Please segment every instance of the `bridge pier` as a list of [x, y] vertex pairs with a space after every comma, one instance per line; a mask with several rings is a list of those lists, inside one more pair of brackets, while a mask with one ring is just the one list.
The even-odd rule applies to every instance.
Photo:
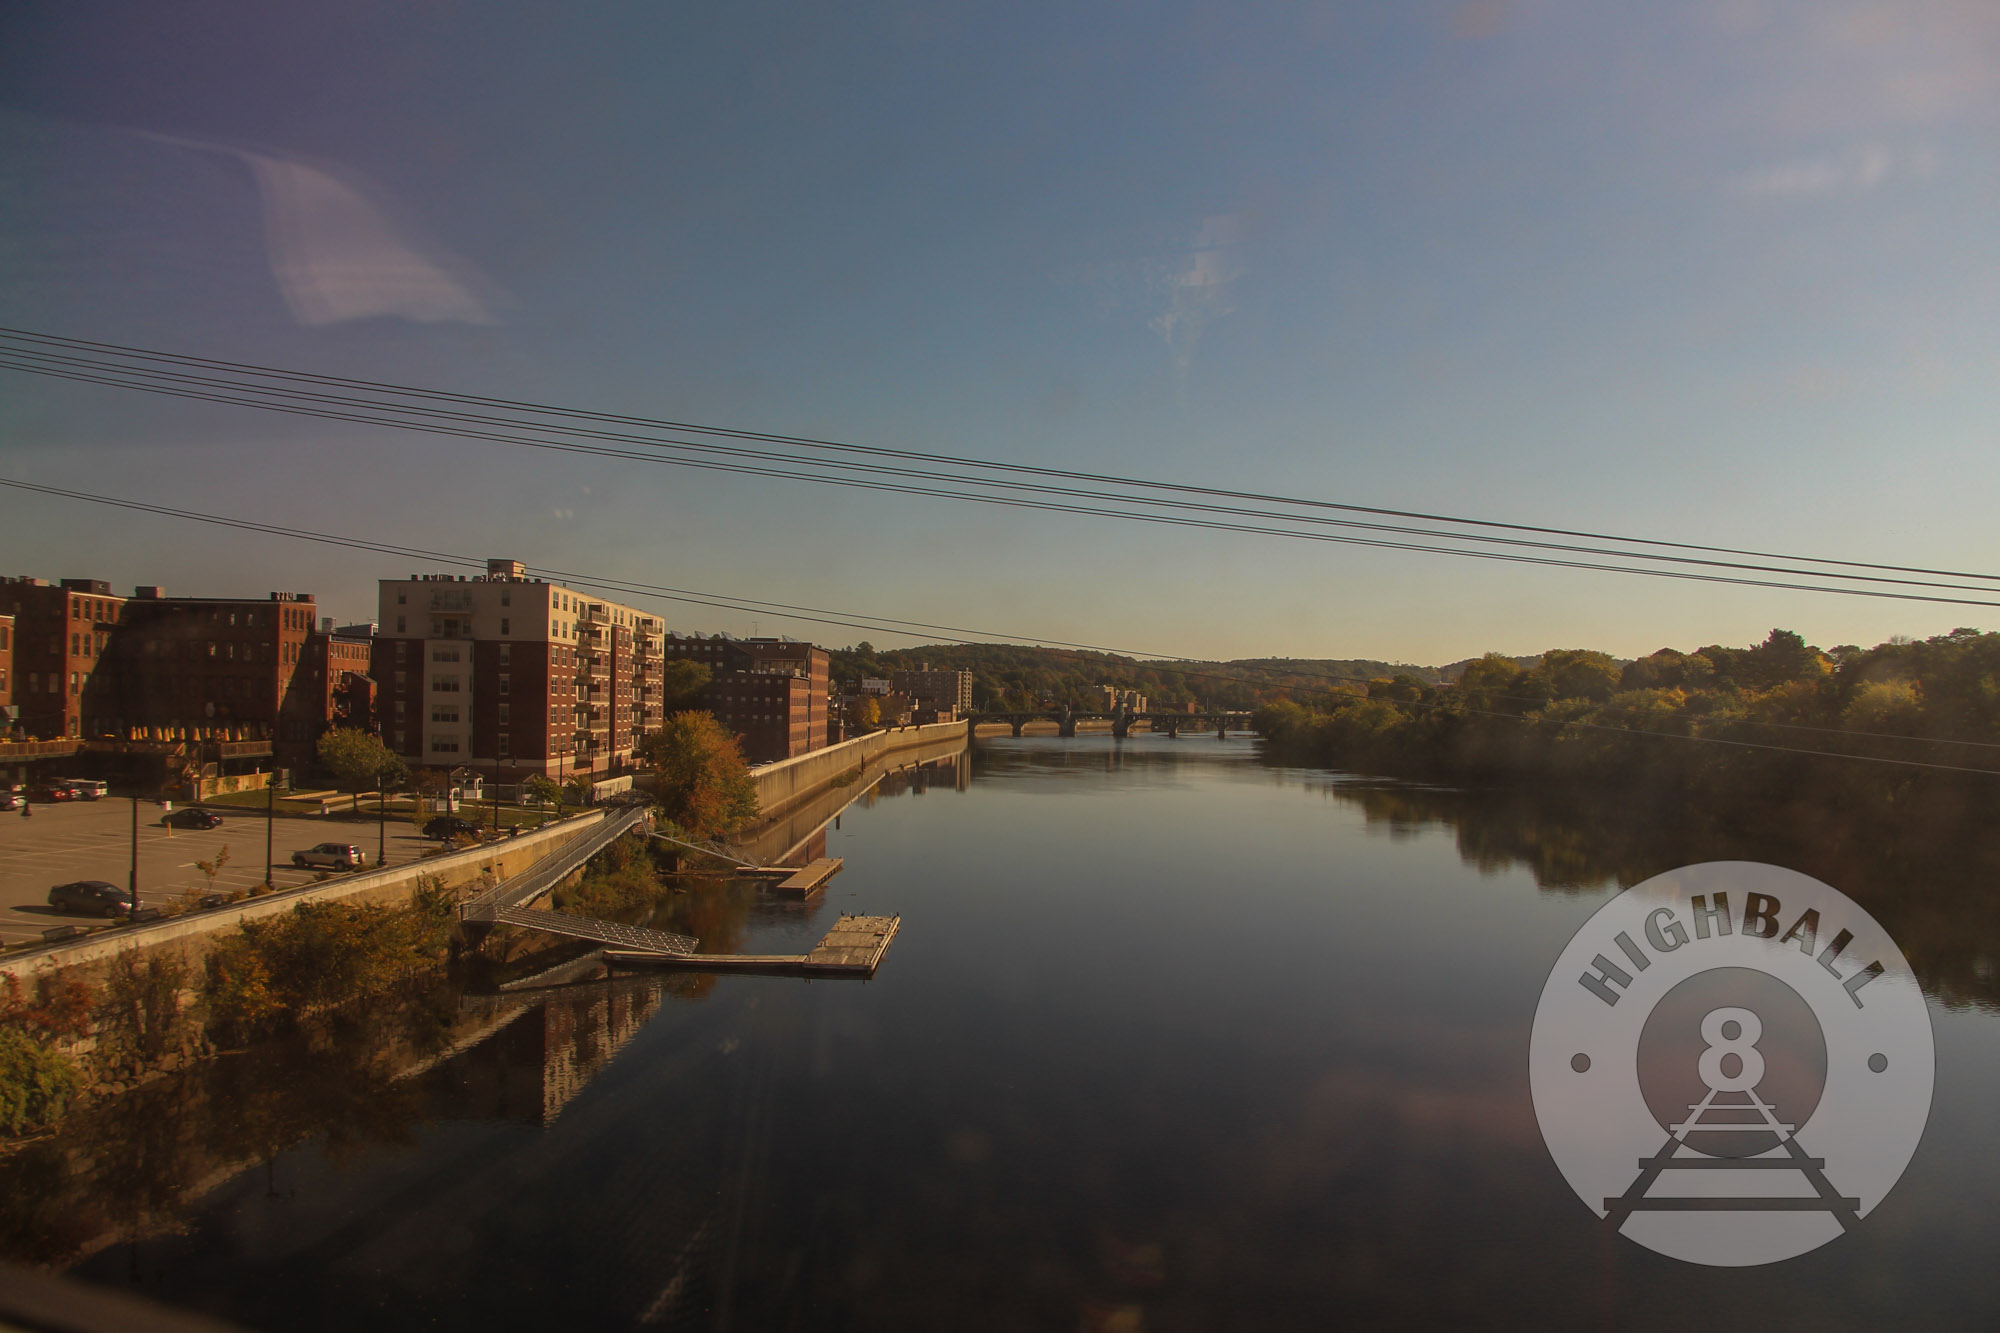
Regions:
[[1216, 719], [1216, 729], [1218, 740], [1226, 740], [1227, 730], [1227, 720], [1218, 716]]
[[1025, 723], [1023, 720], [1015, 719], [1011, 723], [1013, 737], [1018, 738], [1022, 736]]
[[1125, 739], [1129, 737], [1134, 715], [1129, 708], [1121, 708], [1113, 717], [1113, 736], [1118, 739]]
[[1076, 719], [1073, 712], [1066, 709], [1059, 719], [1059, 736], [1066, 738], [1073, 738], [1077, 733]]

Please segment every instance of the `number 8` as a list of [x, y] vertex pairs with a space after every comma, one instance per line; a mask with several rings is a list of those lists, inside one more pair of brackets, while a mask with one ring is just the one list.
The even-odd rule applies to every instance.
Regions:
[[[1717, 1092], [1749, 1092], [1761, 1082], [1765, 1072], [1765, 1060], [1755, 1046], [1761, 1035], [1761, 1021], [1753, 1011], [1738, 1007], [1722, 1007], [1711, 1011], [1701, 1020], [1700, 1031], [1708, 1046], [1698, 1060], [1698, 1071], [1704, 1085]], [[1734, 1076], [1724, 1073], [1724, 1057], [1734, 1055], [1740, 1064]], [[1722, 1029], [1731, 1022], [1737, 1025], [1737, 1036], [1726, 1037]]]

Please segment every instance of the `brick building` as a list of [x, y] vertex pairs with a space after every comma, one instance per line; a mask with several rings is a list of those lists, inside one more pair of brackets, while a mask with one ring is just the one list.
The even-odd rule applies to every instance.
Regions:
[[973, 705], [973, 673], [968, 670], [932, 669], [927, 661], [919, 670], [893, 670], [890, 680], [892, 691], [910, 696], [918, 708], [969, 714]]
[[376, 684], [372, 676], [373, 638], [324, 628], [309, 637], [305, 656], [311, 675], [311, 687], [329, 725], [374, 731], [379, 726], [375, 708]]
[[413, 767], [476, 767], [511, 782], [530, 776], [607, 775], [630, 768], [636, 745], [660, 724], [663, 622], [645, 612], [527, 576], [520, 562], [495, 558], [482, 576], [435, 574], [379, 582], [378, 633], [373, 641], [372, 672], [377, 688], [376, 708], [385, 742]]
[[12, 643], [14, 631], [14, 617], [10, 614], [0, 613], [0, 736], [5, 736], [10, 731], [14, 715], [12, 692]]
[[160, 587], [140, 587], [132, 597], [115, 596], [103, 580], [67, 579], [55, 586], [42, 579], [22, 578], [0, 582], [0, 612], [13, 616], [15, 698], [22, 730], [37, 738], [270, 741], [281, 763], [307, 758], [328, 717], [305, 672], [305, 646], [316, 622], [311, 594], [271, 593], [267, 599], [171, 598]]
[[701, 636], [670, 635], [662, 643], [665, 657], [698, 661], [710, 667], [711, 677], [703, 702], [724, 727], [738, 736], [746, 760], [756, 763], [782, 759], [824, 748], [828, 741], [828, 703], [830, 656], [826, 650], [804, 642], [775, 638], [738, 639], [727, 635]]

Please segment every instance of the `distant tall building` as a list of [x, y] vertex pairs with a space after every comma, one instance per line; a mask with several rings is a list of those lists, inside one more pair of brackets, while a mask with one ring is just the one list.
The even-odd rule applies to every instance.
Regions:
[[821, 749], [827, 744], [830, 654], [823, 648], [790, 639], [670, 635], [664, 641], [665, 656], [701, 662], [710, 668], [711, 678], [704, 695], [704, 703], [725, 728], [738, 736], [746, 760], [763, 763]]
[[973, 705], [973, 673], [968, 670], [933, 670], [927, 661], [921, 669], [892, 671], [891, 687], [895, 692], [908, 695], [917, 705], [937, 709], [949, 709], [959, 713], [969, 713]]
[[413, 766], [497, 768], [503, 780], [575, 774], [606, 776], [630, 767], [637, 744], [660, 726], [663, 622], [644, 611], [526, 576], [522, 563], [494, 558], [483, 576], [436, 574], [381, 581], [373, 669], [384, 740]]
[[1145, 695], [1136, 690], [1100, 684], [1099, 689], [1102, 709], [1115, 713], [1128, 708], [1135, 713], [1147, 712], [1149, 701]]

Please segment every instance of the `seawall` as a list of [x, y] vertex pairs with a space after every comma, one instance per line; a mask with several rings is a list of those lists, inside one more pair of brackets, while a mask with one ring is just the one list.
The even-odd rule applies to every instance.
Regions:
[[760, 819], [775, 819], [832, 784], [835, 779], [890, 752], [951, 740], [969, 741], [970, 725], [964, 721], [898, 728], [870, 733], [822, 749], [753, 769], [751, 775], [757, 789]]

